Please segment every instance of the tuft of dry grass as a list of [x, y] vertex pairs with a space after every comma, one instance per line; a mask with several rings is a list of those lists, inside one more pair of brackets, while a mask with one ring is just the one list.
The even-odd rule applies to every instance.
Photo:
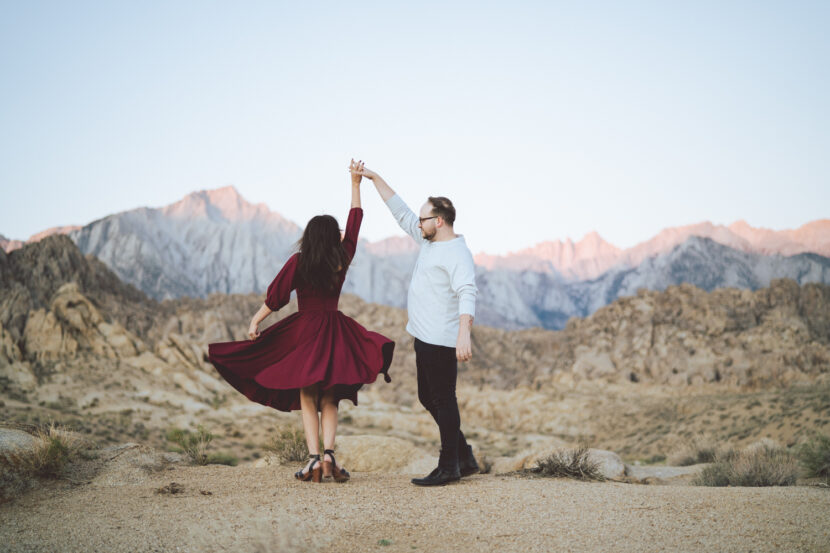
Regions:
[[231, 466], [237, 466], [239, 461], [237, 457], [230, 453], [224, 452], [219, 452], [210, 454], [207, 459], [207, 464], [221, 464]]
[[176, 428], [172, 428], [167, 431], [166, 436], [167, 440], [178, 444], [195, 465], [206, 465], [209, 461], [209, 457], [207, 453], [208, 446], [213, 439], [213, 435], [201, 425], [198, 425], [196, 432], [193, 432]]
[[50, 423], [49, 427], [38, 427], [34, 434], [35, 440], [34, 447], [29, 449], [19, 448], [1, 455], [0, 460], [5, 467], [22, 475], [37, 477], [60, 477], [67, 463], [84, 448], [89, 446], [89, 442], [71, 431], [54, 423]]
[[685, 441], [679, 448], [668, 457], [668, 464], [672, 466], [688, 466], [703, 463], [713, 463], [722, 448], [711, 438], [702, 436], [696, 436]]
[[537, 466], [528, 470], [532, 473], [548, 477], [563, 477], [589, 481], [602, 481], [606, 480], [599, 467], [599, 463], [590, 458], [589, 449], [585, 446], [580, 446], [575, 449], [558, 451], [538, 461]]
[[770, 442], [760, 442], [739, 450], [729, 449], [719, 453], [714, 463], [706, 468], [693, 480], [693, 484], [703, 486], [787, 486], [795, 484], [799, 473], [799, 466], [797, 458], [786, 449]]
[[0, 454], [0, 501], [8, 501], [33, 486], [35, 478], [56, 478], [62, 476], [68, 463], [84, 449], [91, 445], [89, 441], [65, 428], [52, 422], [47, 426], [38, 426], [31, 429], [35, 439], [32, 447], [26, 448], [19, 447]]
[[303, 431], [295, 428], [286, 427], [277, 430], [276, 436], [272, 436], [264, 448], [268, 451], [274, 454], [277, 459], [282, 463], [295, 462], [302, 462], [307, 459], [309, 452], [306, 440]]

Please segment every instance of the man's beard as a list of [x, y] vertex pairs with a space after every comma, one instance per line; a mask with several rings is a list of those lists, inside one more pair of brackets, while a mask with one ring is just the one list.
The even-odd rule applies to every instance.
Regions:
[[430, 233], [426, 233], [428, 232], [422, 230], [422, 235], [426, 240], [431, 241], [435, 238], [436, 230], [434, 230]]

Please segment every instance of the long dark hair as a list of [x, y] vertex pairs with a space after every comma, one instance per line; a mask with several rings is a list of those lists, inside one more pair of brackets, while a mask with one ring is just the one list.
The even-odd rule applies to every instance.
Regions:
[[303, 283], [319, 292], [326, 293], [334, 293], [339, 285], [339, 273], [348, 267], [350, 259], [342, 244], [339, 226], [337, 220], [329, 215], [320, 215], [312, 218], [306, 226], [301, 239], [298, 243], [300, 255], [298, 259], [297, 274]]

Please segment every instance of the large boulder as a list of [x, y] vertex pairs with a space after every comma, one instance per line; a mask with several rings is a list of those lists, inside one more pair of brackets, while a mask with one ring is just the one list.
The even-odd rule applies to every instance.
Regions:
[[364, 472], [393, 472], [407, 474], [427, 474], [437, 466], [437, 458], [432, 456], [415, 446], [412, 442], [391, 436], [363, 435], [341, 436], [337, 438], [337, 450], [336, 455], [337, 461], [349, 471]]
[[51, 301], [49, 310], [39, 309], [30, 312], [25, 325], [24, 334], [25, 351], [31, 360], [55, 360], [73, 356], [82, 351], [87, 351], [99, 357], [113, 359], [136, 356], [144, 347], [142, 343], [117, 322], [108, 322], [94, 304], [80, 292], [75, 282], [68, 282], [59, 287]]
[[22, 430], [9, 428], [0, 427], [0, 455], [10, 452], [22, 450], [26, 450], [34, 448], [38, 440], [31, 434]]

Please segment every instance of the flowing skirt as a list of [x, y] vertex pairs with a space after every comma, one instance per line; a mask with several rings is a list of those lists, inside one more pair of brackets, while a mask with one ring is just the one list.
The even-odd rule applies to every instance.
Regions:
[[367, 330], [353, 319], [339, 311], [329, 310], [305, 310], [292, 314], [264, 330], [256, 340], [210, 343], [208, 351], [209, 360], [228, 383], [250, 400], [283, 411], [300, 410], [299, 389], [319, 383], [318, 404], [323, 393], [333, 388], [336, 403], [345, 398], [357, 405], [357, 392], [364, 384], [373, 383], [381, 372], [386, 381], [391, 382], [388, 372], [392, 360], [395, 342], [378, 333]]

